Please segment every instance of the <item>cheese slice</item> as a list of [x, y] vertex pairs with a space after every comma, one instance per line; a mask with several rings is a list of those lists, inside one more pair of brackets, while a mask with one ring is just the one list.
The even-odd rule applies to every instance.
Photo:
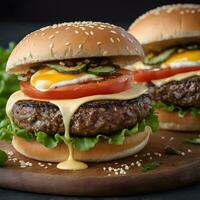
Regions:
[[[66, 138], [70, 138], [70, 122], [73, 115], [80, 106], [85, 103], [88, 102], [96, 100], [126, 100], [133, 99], [147, 92], [147, 87], [143, 84], [140, 84], [136, 85], [132, 85], [134, 86], [130, 89], [126, 91], [120, 93], [104, 95], [97, 95], [79, 98], [75, 99], [57, 100], [50, 100], [36, 99], [29, 97], [25, 95], [20, 91], [18, 91], [11, 95], [7, 103], [6, 108], [6, 112], [11, 121], [12, 121], [11, 112], [13, 106], [17, 101], [22, 100], [27, 100], [44, 101], [49, 102], [55, 105], [60, 109], [63, 119], [65, 130], [65, 136]], [[69, 156], [67, 160], [58, 164], [57, 167], [62, 169], [75, 170], [84, 169], [88, 166], [87, 165], [81, 162], [74, 160], [73, 155], [73, 150], [71, 145], [68, 145], [69, 152]]]
[[156, 80], [152, 80], [151, 82], [155, 85], [159, 87], [160, 86], [169, 82], [174, 81], [180, 81], [193, 76], [200, 76], [200, 71], [191, 71], [193, 72], [189, 72], [177, 74], [173, 76], [171, 76], [167, 78]]

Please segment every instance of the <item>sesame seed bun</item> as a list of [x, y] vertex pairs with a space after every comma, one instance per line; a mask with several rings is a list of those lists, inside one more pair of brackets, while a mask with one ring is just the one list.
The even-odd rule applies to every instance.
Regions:
[[[141, 132], [131, 136], [126, 137], [124, 143], [120, 145], [110, 144], [107, 142], [100, 142], [93, 148], [88, 151], [82, 152], [74, 150], [74, 158], [80, 161], [91, 162], [100, 162], [113, 160], [123, 158], [134, 154], [142, 150], [146, 145], [149, 139], [151, 131], [150, 127], [146, 127], [144, 132]], [[27, 141], [24, 139], [15, 136], [12, 141], [12, 144], [17, 151], [26, 157], [41, 161], [53, 162], [57, 162], [64, 161], [68, 156], [68, 151], [67, 146], [63, 143], [61, 143], [56, 147], [52, 149], [47, 148], [35, 141]]]
[[49, 61], [70, 59], [77, 58], [102, 57], [120, 57], [120, 61], [126, 61], [133, 62], [139, 59], [145, 55], [142, 48], [138, 41], [130, 34], [120, 27], [106, 23], [96, 22], [75, 22], [73, 23], [67, 23], [57, 24], [50, 26], [45, 27], [33, 32], [29, 34], [23, 39], [19, 43], [15, 48], [9, 58], [6, 69], [10, 73], [19, 74], [26, 73], [29, 68], [35, 64], [44, 62]]
[[151, 51], [159, 51], [170, 46], [178, 44], [185, 44], [193, 42], [200, 43], [200, 5], [194, 4], [176, 4], [172, 5], [168, 5], [156, 8], [147, 12], [134, 21], [133, 24], [129, 27], [128, 31], [136, 37], [143, 46], [146, 52]]
[[200, 131], [200, 116], [198, 116], [192, 117], [190, 113], [186, 113], [184, 117], [182, 118], [179, 117], [177, 113], [178, 112], [168, 112], [162, 109], [156, 109], [156, 113], [158, 114], [159, 119], [159, 123], [160, 129], [178, 131]]

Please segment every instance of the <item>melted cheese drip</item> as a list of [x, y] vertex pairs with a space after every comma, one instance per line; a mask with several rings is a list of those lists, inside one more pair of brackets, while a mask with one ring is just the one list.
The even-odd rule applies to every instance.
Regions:
[[[25, 95], [20, 91], [18, 91], [11, 95], [7, 103], [6, 108], [6, 112], [11, 121], [12, 120], [11, 115], [11, 111], [13, 106], [17, 101], [22, 100], [28, 100], [45, 101], [49, 102], [57, 106], [60, 110], [63, 117], [63, 119], [65, 130], [65, 136], [66, 138], [70, 138], [69, 129], [70, 131], [70, 122], [73, 115], [80, 106], [85, 103], [90, 101], [99, 100], [126, 100], [133, 99], [145, 93], [147, 90], [146, 86], [143, 84], [134, 85], [131, 89], [120, 93], [115, 94], [103, 95], [97, 95], [80, 98], [76, 99], [58, 100], [48, 100], [34, 99], [29, 97]], [[86, 164], [82, 162], [76, 161], [73, 156], [73, 149], [71, 144], [68, 145], [69, 154], [68, 158], [64, 161], [58, 164], [57, 167], [61, 169], [70, 170], [78, 170], [87, 168]]]
[[151, 82], [157, 86], [159, 87], [160, 86], [169, 82], [174, 81], [180, 81], [187, 78], [194, 76], [200, 76], [200, 71], [194, 71], [190, 72], [182, 73], [166, 78], [157, 80], [152, 80]]

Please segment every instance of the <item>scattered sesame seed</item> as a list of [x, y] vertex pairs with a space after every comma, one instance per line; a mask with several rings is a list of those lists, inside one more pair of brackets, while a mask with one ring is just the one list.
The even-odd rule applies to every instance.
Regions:
[[174, 137], [170, 137], [169, 141], [175, 140], [174, 139]]
[[111, 176], [111, 174], [108, 174], [108, 176]]
[[75, 34], [79, 34], [79, 31], [75, 30]]
[[185, 152], [181, 152], [181, 155], [184, 156], [185, 156]]
[[151, 160], [154, 158], [150, 157], [148, 158]]
[[148, 156], [152, 155], [148, 152], [147, 155]]
[[94, 35], [94, 32], [92, 31], [89, 32], [91, 33], [89, 34]]
[[57, 34], [60, 32], [58, 31], [54, 32]]
[[88, 36], [89, 36], [89, 33], [85, 31], [84, 33]]
[[165, 136], [161, 136], [161, 139], [165, 139]]
[[106, 167], [103, 167], [104, 172], [106, 169]]
[[130, 167], [126, 165], [125, 168], [125, 170], [129, 170], [130, 168]]
[[190, 153], [193, 151], [190, 149], [187, 150], [189, 154]]
[[136, 154], [133, 156], [136, 158], [139, 156]]
[[118, 175], [120, 173], [116, 172], [115, 171], [115, 175]]

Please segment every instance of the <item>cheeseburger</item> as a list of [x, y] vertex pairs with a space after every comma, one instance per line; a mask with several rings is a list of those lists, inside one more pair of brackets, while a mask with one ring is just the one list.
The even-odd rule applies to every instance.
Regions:
[[137, 63], [134, 67], [134, 78], [136, 82], [146, 82], [153, 97], [154, 103], [153, 103], [159, 115], [160, 125], [161, 129], [166, 129], [180, 131], [200, 131], [200, 5], [188, 4], [179, 4], [175, 5], [170, 5], [159, 7], [149, 11], [137, 19], [129, 28], [129, 32], [135, 36], [143, 46], [146, 53], [146, 57], [143, 63]]
[[48, 26], [27, 35], [16, 47], [13, 51], [7, 63], [7, 72], [19, 76], [21, 90], [14, 93], [8, 100], [6, 110], [12, 125], [7, 126], [13, 136], [12, 144], [17, 151], [27, 157], [42, 161], [61, 162], [56, 166], [61, 169], [69, 169], [75, 170], [87, 168], [87, 165], [80, 161], [91, 162], [109, 161], [129, 156], [141, 150], [147, 143], [150, 133], [155, 131], [157, 127], [157, 119], [152, 110], [151, 97], [146, 93], [147, 89], [144, 85], [132, 85], [132, 73], [128, 70], [124, 69], [126, 65], [130, 64], [143, 57], [143, 49], [137, 40], [130, 34], [121, 28], [107, 23], [93, 22], [76, 22], [72, 23], [65, 23]]

